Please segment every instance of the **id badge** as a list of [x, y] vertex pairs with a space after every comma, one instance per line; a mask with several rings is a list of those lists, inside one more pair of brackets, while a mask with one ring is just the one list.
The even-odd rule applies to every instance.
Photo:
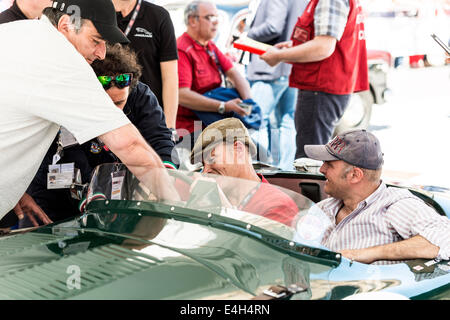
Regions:
[[50, 189], [61, 189], [70, 188], [73, 182], [73, 173], [67, 172], [63, 172], [65, 173], [48, 173], [47, 182], [47, 188]]
[[74, 180], [75, 170], [74, 163], [67, 163], [63, 164], [57, 164], [49, 165], [49, 172], [47, 175], [47, 189], [61, 189], [70, 188]]
[[117, 171], [119, 172], [115, 172], [111, 173], [112, 179], [111, 198], [113, 200], [121, 200], [122, 189], [125, 177], [125, 171]]

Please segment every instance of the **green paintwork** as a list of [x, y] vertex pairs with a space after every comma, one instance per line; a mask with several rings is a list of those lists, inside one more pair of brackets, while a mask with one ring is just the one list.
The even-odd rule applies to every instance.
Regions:
[[[14, 249], [1, 251], [0, 264], [0, 298], [6, 299], [202, 299], [231, 297], [248, 298], [261, 293], [263, 289], [275, 284], [284, 284], [287, 277], [292, 277], [293, 272], [309, 277], [311, 273], [323, 273], [339, 264], [339, 260], [325, 258], [327, 254], [336, 255], [318, 249], [310, 256], [304, 253], [305, 247], [301, 250], [292, 249], [286, 241], [274, 235], [264, 234], [264, 230], [248, 230], [246, 225], [235, 221], [231, 229], [231, 219], [215, 216], [207, 221], [202, 213], [183, 208], [178, 213], [170, 207], [156, 204], [144, 204], [158, 207], [158, 214], [140, 206], [141, 216], [136, 213], [137, 202], [109, 201], [107, 205], [102, 201], [91, 203], [97, 212], [110, 210], [113, 214], [91, 213], [73, 221], [80, 225], [71, 227], [70, 222], [51, 225], [26, 234], [0, 238], [0, 248], [6, 248], [6, 242], [16, 244]], [[66, 283], [71, 274], [67, 273], [68, 266], [79, 266], [81, 274], [81, 289], [69, 289]], [[115, 220], [107, 224], [113, 215]], [[166, 219], [169, 213], [173, 219]], [[197, 235], [197, 239], [192, 239], [193, 234]], [[304, 262], [297, 258], [302, 257]]]
[[[269, 287], [277, 284], [285, 286], [295, 283], [305, 286], [306, 290], [295, 295], [291, 299], [341, 299], [357, 293], [392, 290], [413, 299], [450, 299], [449, 274], [446, 269], [447, 261], [436, 264], [432, 273], [415, 273], [405, 264], [379, 267], [357, 263], [352, 263], [334, 252], [306, 246], [292, 242], [292, 233], [286, 232], [286, 226], [272, 221], [269, 228], [264, 228], [268, 223], [261, 217], [250, 214], [250, 219], [237, 220], [228, 215], [219, 214], [219, 208], [213, 206], [206, 211], [148, 201], [100, 200], [89, 203], [87, 213], [82, 216], [39, 228], [33, 231], [0, 237], [0, 299], [249, 299], [260, 294]], [[197, 193], [209, 199], [211, 204], [216, 204], [217, 192], [205, 185], [198, 184], [197, 189], [203, 188]], [[79, 289], [75, 280], [78, 269], [80, 278]], [[307, 179], [315, 177], [320, 182], [322, 177], [305, 175]], [[294, 174], [286, 179], [295, 179], [300, 177]]]

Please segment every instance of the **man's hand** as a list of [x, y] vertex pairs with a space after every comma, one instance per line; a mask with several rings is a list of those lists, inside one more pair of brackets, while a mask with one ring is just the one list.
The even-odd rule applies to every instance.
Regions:
[[262, 55], [259, 57], [263, 60], [268, 64], [273, 67], [280, 63], [282, 60], [279, 55], [279, 51], [284, 49], [291, 48], [292, 48], [293, 44], [292, 41], [284, 41], [286, 42], [281, 42], [276, 44], [272, 47], [270, 48]]
[[37, 204], [31, 196], [25, 193], [19, 201], [17, 205], [13, 209], [17, 216], [19, 220], [23, 219], [25, 215], [30, 219], [34, 226], [39, 226], [39, 225], [35, 218], [36, 216], [45, 225], [53, 222]]
[[239, 103], [242, 103], [242, 100], [238, 98], [237, 98], [230, 100], [225, 103], [225, 111], [228, 112], [234, 111], [235, 112], [241, 116], [244, 117], [248, 115], [246, 110], [239, 106]]
[[274, 47], [268, 49], [264, 54], [260, 56], [261, 59], [271, 66], [275, 66], [281, 62], [281, 60], [278, 54], [282, 49], [278, 48], [276, 44]]
[[369, 249], [371, 248], [366, 248], [368, 249], [357, 249], [349, 250], [351, 249], [343, 250], [339, 251], [342, 255], [343, 256], [351, 260], [356, 261], [363, 263], [369, 264], [375, 262], [374, 258]]
[[293, 42], [291, 40], [289, 41], [281, 42], [274, 45], [274, 47], [279, 49], [290, 48], [293, 46]]

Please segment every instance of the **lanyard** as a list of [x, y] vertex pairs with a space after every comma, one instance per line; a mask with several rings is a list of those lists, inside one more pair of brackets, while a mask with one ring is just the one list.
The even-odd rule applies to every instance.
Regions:
[[219, 61], [218, 57], [215, 51], [210, 51], [205, 45], [205, 49], [208, 54], [210, 57], [214, 62], [217, 67], [221, 73], [224, 73]]
[[221, 66], [217, 55], [215, 51], [211, 51], [207, 48], [207, 44], [205, 47], [205, 49], [206, 51], [212, 60], [214, 61], [215, 65], [218, 69], [222, 82], [221, 86], [227, 87], [226, 86], [227, 82], [226, 81], [226, 76]]
[[132, 28], [139, 12], [141, 6], [142, 0], [138, 0], [138, 2], [136, 6], [132, 16], [128, 25], [124, 33], [127, 37]]

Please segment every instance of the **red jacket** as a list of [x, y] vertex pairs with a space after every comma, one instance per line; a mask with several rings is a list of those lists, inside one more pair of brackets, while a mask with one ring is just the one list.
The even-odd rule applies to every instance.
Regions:
[[[290, 78], [290, 86], [305, 90], [314, 91], [319, 91], [339, 95], [348, 94], [369, 89], [368, 75], [367, 54], [364, 27], [362, 20], [362, 10], [358, 0], [350, 0], [350, 9], [347, 24], [341, 39], [337, 41], [335, 50], [331, 56], [321, 61], [306, 63], [294, 63]], [[319, 0], [311, 0], [293, 30], [292, 39], [294, 46], [304, 43], [314, 38], [314, 13]]]
[[[212, 40], [208, 42], [207, 46], [202, 46], [194, 40], [185, 32], [184, 34], [177, 39], [177, 44], [179, 55], [178, 63], [179, 85], [180, 88], [187, 87], [196, 92], [202, 94], [220, 86], [222, 81], [220, 71], [217, 62], [225, 73], [234, 66], [231, 62], [217, 47]], [[179, 104], [176, 125], [177, 129], [185, 129], [191, 133], [194, 131], [194, 121], [201, 121], [192, 110]]]

